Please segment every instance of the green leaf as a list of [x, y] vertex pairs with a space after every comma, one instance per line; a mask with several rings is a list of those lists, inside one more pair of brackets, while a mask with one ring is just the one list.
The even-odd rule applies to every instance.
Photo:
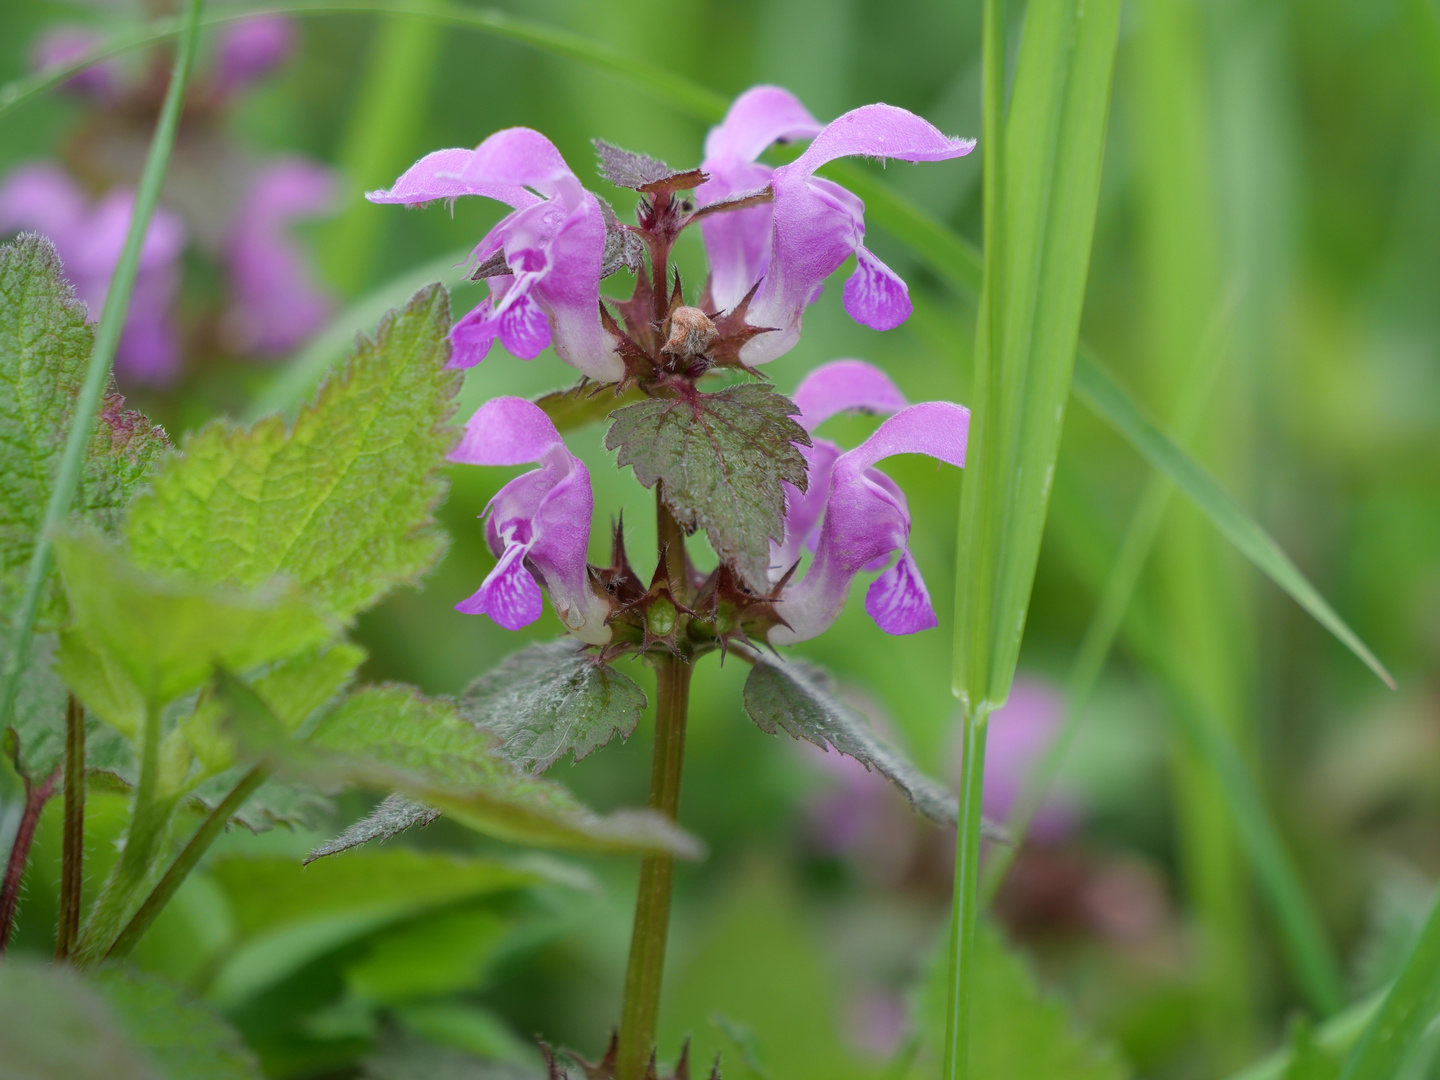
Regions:
[[1440, 897], [1436, 898], [1426, 923], [1397, 978], [1345, 1062], [1341, 1074], [1342, 1080], [1389, 1080], [1399, 1074], [1440, 1010]]
[[197, 1002], [158, 977], [115, 967], [99, 969], [84, 980], [71, 968], [45, 966], [13, 958], [0, 964], [0, 1072], [17, 1080], [260, 1080], [258, 1065], [235, 1031], [209, 1007]]
[[261, 1074], [254, 1054], [246, 1047], [234, 1029], [209, 1006], [190, 998], [179, 988], [155, 975], [112, 965], [95, 971], [88, 980], [104, 997], [131, 1038], [146, 1049], [164, 1074], [177, 1080], [259, 1080]]
[[[1081, 1032], [1063, 1003], [1042, 993], [1026, 964], [1008, 948], [994, 928], [983, 924], [977, 928], [970, 1065], [969, 1076], [1013, 1080], [1124, 1080], [1131, 1074], [1111, 1047]], [[938, 1055], [945, 1038], [947, 996], [949, 992], [948, 946], [936, 950], [917, 1000], [918, 1027], [930, 1053]]]
[[446, 290], [436, 284], [418, 292], [406, 307], [383, 320], [374, 341], [362, 339], [352, 359], [322, 387], [316, 399], [290, 426], [278, 415], [246, 428], [217, 419], [184, 441], [183, 452], [161, 469], [149, 491], [135, 500], [126, 528], [136, 564], [218, 585], [251, 588], [277, 575], [287, 575], [337, 617], [348, 618], [400, 584], [412, 583], [439, 560], [447, 542], [431, 516], [446, 491], [439, 472], [457, 434], [448, 422], [462, 378], [447, 368], [449, 316]]
[[[272, 584], [248, 594], [204, 588], [162, 579], [137, 569], [113, 546], [92, 536], [69, 536], [56, 539], [56, 552], [74, 612], [75, 626], [62, 637], [59, 672], [76, 693], [105, 720], [132, 737], [138, 731], [140, 717], [133, 711], [137, 701], [156, 709], [205, 684], [216, 664], [240, 671], [308, 649], [334, 634], [332, 626], [290, 585]], [[96, 657], [104, 662], [105, 685], [94, 676]], [[127, 699], [117, 685], [126, 683], [135, 696]]]
[[[49, 239], [28, 233], [12, 244], [0, 246], [0, 611], [7, 622], [14, 609], [58, 472], [66, 435], [75, 412], [94, 339], [94, 329], [86, 324], [86, 310], [62, 275], [61, 264]], [[113, 390], [102, 400], [72, 505], [72, 512], [105, 532], [114, 532], [133, 491], [143, 481], [168, 445], [164, 431], [136, 412], [126, 410]], [[51, 578], [40, 608], [39, 625], [53, 625], [63, 617], [62, 599]]]
[[662, 497], [688, 533], [703, 527], [716, 553], [733, 563], [751, 587], [768, 592], [769, 542], [783, 537], [785, 502], [782, 481], [806, 490], [807, 463], [797, 447], [810, 445], [809, 435], [792, 417], [800, 411], [788, 398], [753, 382], [720, 391], [670, 399], [653, 398], [615, 411], [605, 442], [607, 449], [618, 451], [618, 466], [633, 466], [637, 479], [647, 488], [663, 482]]
[[556, 425], [557, 429], [563, 432], [605, 419], [621, 405], [646, 400], [644, 393], [632, 385], [618, 394], [605, 390], [594, 392], [594, 388], [582, 386], [554, 391], [537, 398], [536, 403]]
[[1339, 1080], [1341, 1060], [1320, 1046], [1309, 1023], [1302, 1019], [1291, 1024], [1289, 1040], [1290, 1060], [1284, 1074], [1284, 1080]]
[[63, 761], [65, 749], [65, 717], [67, 693], [65, 685], [52, 669], [59, 640], [55, 634], [42, 634], [32, 638], [22, 673], [10, 725], [11, 739], [7, 741], [7, 751], [19, 773], [32, 781], [40, 781], [49, 776]]
[[69, 967], [53, 967], [17, 958], [0, 962], [0, 1061], [8, 1075], [27, 1080], [162, 1080], [146, 1056], [128, 1037], [119, 1021], [102, 997]]
[[466, 906], [441, 912], [382, 931], [370, 939], [363, 956], [345, 966], [345, 980], [351, 996], [374, 1004], [391, 1005], [417, 999], [431, 998], [474, 988], [480, 981], [483, 968], [492, 959], [512, 929], [516, 917], [487, 907]]
[[[664, 851], [688, 857], [698, 857], [698, 843], [669, 821], [648, 811], [619, 811], [603, 818], [584, 806], [560, 785], [521, 774], [500, 754], [495, 736], [480, 731], [459, 716], [452, 701], [426, 699], [409, 686], [390, 685], [364, 688], [353, 693], [331, 714], [309, 744], [287, 739], [262, 746], [278, 767], [322, 783], [347, 782], [385, 792], [395, 791], [442, 812], [477, 831], [516, 843], [596, 851]], [[245, 732], [251, 738], [264, 732]]]
[[509, 866], [495, 860], [397, 848], [357, 852], [350, 857], [304, 866], [289, 858], [223, 858], [208, 865], [206, 875], [223, 890], [235, 915], [235, 939], [230, 956], [215, 978], [213, 997], [230, 1008], [318, 958], [422, 914], [462, 902], [504, 895], [545, 883], [548, 879], [534, 870]]
[[958, 798], [945, 787], [920, 771], [902, 755], [876, 736], [864, 716], [837, 696], [832, 676], [818, 665], [799, 659], [780, 660], [754, 654], [754, 662], [744, 688], [744, 706], [751, 719], [769, 735], [781, 728], [797, 740], [803, 738], [824, 750], [830, 747], [881, 773], [906, 795], [917, 810], [937, 822], [955, 824], [958, 814]]
[[305, 857], [306, 864], [327, 856], [339, 853], [375, 840], [389, 839], [413, 827], [428, 825], [441, 816], [439, 811], [400, 795], [393, 794], [388, 796], [369, 814], [343, 831], [339, 836], [318, 846]]
[[[393, 1034], [382, 1039], [376, 1053], [363, 1063], [362, 1080], [544, 1080], [545, 1074], [540, 1068], [506, 1060], [498, 1060], [443, 1046], [416, 1035]], [[503, 1046], [502, 1037], [507, 1036], [514, 1041], [514, 1036], [500, 1028], [500, 1020], [494, 1019], [494, 1026], [499, 1030], [489, 1039], [494, 1045]], [[408, 1019], [416, 1008], [401, 1009], [400, 1019], [408, 1025]], [[459, 1004], [445, 1003], [453, 1013]], [[435, 1005], [424, 1010], [432, 1014], [437, 1010]], [[426, 1026], [423, 1020], [416, 1027]]]
[[569, 752], [577, 762], [608, 743], [616, 735], [628, 740], [648, 702], [644, 693], [630, 678], [608, 665], [599, 663], [572, 639], [568, 638], [531, 646], [506, 658], [499, 666], [476, 680], [465, 692], [459, 702], [460, 715], [480, 729], [499, 736], [501, 752], [520, 769], [540, 774]]

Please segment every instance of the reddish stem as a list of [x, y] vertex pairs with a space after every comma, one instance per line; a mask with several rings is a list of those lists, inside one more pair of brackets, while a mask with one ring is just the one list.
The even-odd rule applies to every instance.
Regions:
[[25, 806], [6, 867], [0, 894], [0, 954], [7, 949], [18, 903], [20, 890], [31, 847], [42, 810], [53, 793], [60, 771], [58, 766], [43, 783], [36, 787], [26, 778], [25, 783], [26, 797]]

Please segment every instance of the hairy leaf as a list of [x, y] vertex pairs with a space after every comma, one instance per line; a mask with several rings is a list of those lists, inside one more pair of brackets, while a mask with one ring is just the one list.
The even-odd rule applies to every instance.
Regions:
[[908, 797], [918, 811], [941, 823], [955, 823], [958, 816], [958, 798], [946, 788], [923, 773], [894, 749], [877, 737], [864, 716], [837, 696], [831, 675], [816, 665], [799, 660], [782, 661], [753, 654], [755, 661], [744, 688], [743, 699], [748, 716], [768, 735], [782, 728], [795, 739], [803, 738], [823, 749], [831, 748], [879, 771]]
[[[606, 237], [602, 257], [601, 278], [606, 278], [624, 268], [638, 274], [643, 269], [645, 246], [639, 235], [621, 223], [609, 203], [603, 199], [599, 199], [606, 230]], [[498, 253], [503, 257], [503, 252]]]
[[[282, 778], [269, 778], [230, 817], [229, 822], [257, 834], [279, 827], [309, 829], [318, 827], [329, 819], [333, 811], [333, 803], [324, 793], [311, 785]], [[248, 771], [241, 765], [208, 778], [186, 796], [186, 805], [199, 812], [209, 812], [219, 805]]]
[[56, 634], [42, 634], [31, 639], [29, 654], [23, 666], [6, 748], [19, 774], [37, 782], [49, 776], [63, 761], [65, 749], [66, 688], [53, 669], [58, 640]]
[[597, 152], [599, 176], [616, 185], [648, 193], [693, 189], [706, 181], [707, 175], [698, 169], [684, 170], [673, 170], [664, 162], [646, 155], [626, 150], [596, 138], [593, 142]]
[[[70, 598], [76, 624], [62, 636], [58, 671], [80, 698], [103, 719], [130, 735], [138, 730], [145, 702], [155, 709], [206, 683], [216, 663], [240, 671], [305, 650], [332, 636], [334, 629], [293, 586], [275, 583], [248, 594], [205, 588], [159, 578], [133, 567], [115, 547], [93, 536], [70, 536], [56, 539], [57, 558]], [[97, 675], [97, 659], [104, 663], [103, 679]]]
[[393, 794], [388, 796], [369, 814], [343, 831], [339, 836], [318, 846], [306, 856], [306, 864], [329, 855], [336, 854], [375, 840], [389, 839], [413, 827], [429, 825], [442, 815], [439, 811], [401, 795]]
[[750, 586], [766, 591], [770, 541], [783, 537], [785, 502], [782, 481], [806, 490], [807, 465], [797, 445], [811, 445], [808, 434], [792, 417], [800, 412], [789, 399], [767, 387], [751, 383], [683, 398], [654, 398], [616, 410], [604, 444], [618, 453], [619, 466], [633, 466], [637, 479], [647, 488], [662, 481], [664, 500], [687, 531], [704, 528], [717, 554], [733, 563]]
[[446, 542], [431, 516], [446, 491], [438, 472], [457, 435], [448, 422], [461, 381], [459, 373], [447, 370], [449, 317], [447, 292], [436, 284], [420, 291], [405, 308], [387, 315], [373, 341], [362, 338], [353, 357], [329, 379], [291, 427], [277, 414], [248, 429], [217, 419], [186, 439], [182, 451], [157, 474], [151, 490], [135, 501], [126, 527], [134, 559], [141, 567], [185, 574], [211, 584], [252, 588], [278, 574], [287, 575], [336, 616], [348, 618], [400, 584], [413, 582], [441, 557]]
[[0, 963], [0, 1060], [7, 1075], [42, 1080], [164, 1080], [145, 1053], [133, 1043], [104, 999], [71, 968], [51, 966], [16, 957]]
[[506, 658], [499, 666], [476, 680], [460, 698], [460, 714], [476, 726], [501, 738], [500, 751], [519, 768], [536, 774], [544, 771], [568, 752], [577, 762], [618, 735], [626, 740], [638, 723], [647, 702], [645, 694], [629, 677], [591, 657], [570, 638], [533, 645]]
[[[976, 959], [970, 1051], [970, 1076], [1016, 1080], [1125, 1080], [1130, 1074], [1111, 1047], [1081, 1032], [1062, 1002], [1043, 996], [1026, 964], [1008, 949], [995, 929], [981, 924], [976, 933]], [[919, 1028], [928, 1051], [938, 1058], [944, 1045], [949, 987], [948, 948], [941, 947], [933, 958], [919, 997]]]
[[[86, 310], [62, 275], [62, 267], [49, 239], [28, 233], [12, 244], [0, 246], [0, 614], [6, 620], [13, 611], [56, 475], [93, 344], [94, 330], [86, 324]], [[71, 511], [104, 531], [114, 531], [131, 496], [168, 445], [164, 430], [138, 413], [123, 409], [123, 398], [112, 392], [102, 403]], [[60, 596], [52, 581], [41, 607], [41, 627], [53, 626], [62, 613]]]
[[[276, 765], [297, 776], [323, 783], [352, 783], [375, 790], [398, 792], [437, 809], [475, 830], [516, 843], [597, 851], [667, 851], [694, 858], [699, 852], [696, 842], [663, 817], [649, 812], [621, 811], [601, 818], [558, 784], [521, 775], [500, 752], [496, 738], [461, 719], [452, 701], [426, 699], [409, 686], [387, 685], [357, 690], [329, 715], [319, 732], [307, 744], [295, 740], [271, 741], [259, 747]], [[243, 733], [263, 744], [264, 732]], [[244, 720], [232, 711], [232, 722]]]
[[604, 420], [621, 405], [645, 400], [645, 395], [633, 386], [618, 394], [608, 388], [596, 389], [583, 384], [573, 388], [554, 391], [536, 399], [536, 403], [562, 432]]
[[235, 1030], [210, 1006], [188, 996], [184, 991], [157, 976], [122, 967], [102, 967], [89, 978], [103, 996], [132, 1040], [144, 1048], [166, 1076], [179, 1080], [259, 1080], [261, 1074], [257, 1060]]

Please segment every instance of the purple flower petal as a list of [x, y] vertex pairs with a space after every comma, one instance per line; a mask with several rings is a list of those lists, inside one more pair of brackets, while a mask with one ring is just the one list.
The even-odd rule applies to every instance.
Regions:
[[[90, 28], [71, 25], [61, 25], [46, 31], [37, 41], [32, 49], [30, 58], [32, 69], [40, 73], [46, 73], [56, 68], [66, 66], [84, 56], [104, 40], [102, 35]], [[120, 88], [119, 68], [114, 61], [104, 61], [80, 70], [66, 79], [62, 85], [67, 89], [102, 102], [111, 102], [118, 96]]]
[[308, 260], [287, 232], [294, 221], [327, 213], [336, 207], [337, 185], [332, 171], [309, 160], [294, 158], [269, 163], [256, 174], [231, 224], [225, 251], [232, 291], [231, 306], [225, 317], [224, 332], [237, 351], [277, 355], [292, 351], [323, 325], [334, 307], [329, 295], [317, 285]]
[[225, 26], [218, 32], [213, 64], [213, 78], [217, 89], [224, 94], [234, 94], [277, 68], [289, 58], [295, 47], [295, 30], [290, 20], [280, 15], [262, 15]]
[[520, 185], [490, 182], [463, 178], [466, 168], [475, 154], [474, 150], [458, 148], [435, 151], [426, 155], [404, 172], [390, 189], [367, 192], [366, 199], [375, 203], [416, 205], [442, 199], [452, 199], [467, 195], [475, 195], [496, 199], [518, 210], [541, 202], [540, 198]]
[[890, 329], [907, 319], [911, 307], [903, 282], [864, 248], [864, 202], [837, 184], [813, 176], [816, 169], [837, 157], [857, 155], [913, 161], [932, 161], [961, 156], [973, 150], [974, 141], [946, 137], [925, 120], [900, 108], [876, 103], [851, 111], [826, 126], [797, 160], [773, 171], [772, 235], [767, 268], [748, 315], [751, 325], [776, 327], [775, 332], [756, 337], [745, 346], [740, 358], [750, 364], [764, 363], [786, 353], [799, 338], [804, 309], [814, 299], [819, 285], [853, 253], [859, 258], [860, 266], [846, 287], [846, 308], [857, 320], [880, 329]]
[[887, 266], [862, 245], [856, 249], [857, 267], [846, 283], [843, 296], [846, 311], [854, 320], [879, 331], [886, 331], [897, 327], [907, 320], [913, 309], [906, 283]]
[[865, 608], [867, 612], [882, 630], [892, 635], [905, 635], [933, 628], [939, 623], [931, 604], [929, 594], [912, 555], [907, 549], [903, 551], [895, 564], [873, 582], [867, 592]]
[[524, 544], [512, 544], [504, 553], [479, 590], [467, 599], [455, 605], [455, 609], [463, 613], [488, 615], [499, 625], [508, 630], [518, 630], [538, 620], [543, 612], [543, 598], [541, 589], [524, 565], [526, 550]]
[[[490, 307], [472, 310], [467, 326], [452, 335], [452, 366], [470, 366], [483, 358], [496, 336], [514, 354], [530, 360], [551, 343], [562, 360], [599, 382], [614, 382], [624, 377], [624, 364], [616, 350], [616, 341], [599, 321], [600, 284], [606, 233], [604, 216], [597, 198], [584, 189], [549, 139], [529, 128], [511, 128], [492, 134], [473, 151], [441, 150], [426, 156], [405, 172], [391, 189], [366, 195], [373, 202], [413, 204], [473, 194], [494, 198], [515, 208], [484, 237], [471, 256], [480, 261], [502, 252], [514, 278], [491, 277]], [[535, 309], [549, 324], [548, 333], [541, 334]], [[507, 319], [511, 305], [519, 309]]]
[[[110, 192], [91, 207], [79, 185], [57, 166], [41, 163], [16, 168], [0, 186], [0, 234], [24, 228], [43, 232], [54, 243], [67, 277], [92, 318], [99, 316], [130, 225], [134, 194], [123, 189]], [[139, 271], [116, 358], [117, 373], [123, 381], [166, 385], [178, 374], [181, 359], [170, 316], [179, 284], [178, 260], [186, 241], [184, 226], [174, 213], [160, 206], [153, 215], [142, 244]]]
[[801, 411], [799, 422], [810, 432], [837, 413], [853, 410], [885, 415], [892, 414], [906, 407], [908, 401], [889, 377], [879, 368], [859, 360], [843, 359], [825, 364], [811, 372], [801, 383], [792, 396], [792, 400]]
[[[589, 644], [605, 644], [612, 634], [605, 622], [610, 603], [591, 582], [586, 559], [593, 511], [593, 495], [587, 467], [569, 452], [551, 420], [535, 404], [517, 397], [501, 397], [484, 404], [468, 422], [460, 444], [449, 456], [452, 461], [471, 464], [508, 465], [537, 462], [541, 467], [517, 477], [501, 489], [487, 508], [486, 535], [505, 568], [503, 582], [499, 565], [487, 580], [499, 582], [493, 595], [484, 587], [459, 609], [489, 614], [500, 624], [515, 629], [495, 612], [513, 621], [532, 611], [518, 575], [533, 573], [543, 581], [560, 618], [570, 631]], [[538, 617], [539, 607], [533, 613], [522, 626]]]
[[753, 162], [774, 142], [816, 137], [825, 127], [814, 118], [797, 98], [786, 89], [771, 85], [761, 85], [748, 89], [735, 99], [721, 123], [709, 131], [705, 144], [705, 161], [736, 161]]
[[[991, 715], [988, 726], [984, 792], [984, 813], [993, 820], [1005, 820], [1036, 762], [1058, 735], [1064, 712], [1063, 700], [1056, 690], [1035, 678], [1022, 675], [1015, 679], [1006, 703]], [[1063, 840], [1075, 831], [1081, 819], [1080, 805], [1074, 794], [1058, 784], [1053, 785], [1032, 822], [1029, 835], [1033, 838], [1052, 843]]]
[[814, 559], [804, 577], [783, 590], [778, 611], [789, 626], [777, 626], [768, 636], [772, 645], [791, 644], [817, 636], [831, 625], [841, 612], [854, 575], [899, 549], [902, 559], [870, 590], [866, 608], [886, 632], [907, 633], [934, 626], [934, 616], [920, 573], [906, 550], [911, 520], [903, 494], [891, 480], [873, 467], [884, 458], [901, 453], [922, 453], [958, 467], [964, 463], [969, 414], [965, 408], [944, 401], [911, 405], [888, 419], [860, 446], [837, 457], [831, 468], [824, 517]]
[[493, 313], [492, 298], [487, 297], [468, 313], [452, 325], [449, 335], [452, 351], [446, 367], [463, 369], [476, 365], [487, 356], [498, 333], [498, 322]]

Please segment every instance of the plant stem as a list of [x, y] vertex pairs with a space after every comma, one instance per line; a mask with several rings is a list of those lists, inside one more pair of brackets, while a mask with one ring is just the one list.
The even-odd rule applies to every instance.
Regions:
[[962, 744], [960, 814], [958, 825], [954, 904], [952, 908], [952, 959], [953, 963], [950, 1007], [947, 1017], [945, 1072], [946, 1077], [968, 1076], [968, 1054], [970, 1042], [971, 996], [974, 984], [973, 960], [977, 916], [984, 903], [977, 889], [981, 838], [984, 762], [988, 715], [973, 713], [967, 709], [962, 721]]
[[19, 900], [21, 886], [36, 828], [44, 806], [52, 795], [59, 772], [58, 768], [38, 786], [33, 785], [29, 779], [25, 779], [25, 806], [6, 866], [0, 892], [0, 954], [4, 953], [8, 945]]
[[[617, 1080], [641, 1080], [654, 1051], [669, 922], [674, 864], [672, 855], [647, 855], [642, 860], [618, 1041]], [[657, 673], [656, 728], [648, 806], [672, 820], [677, 820], [692, 666], [686, 659], [667, 655], [655, 661]], [[659, 549], [677, 597], [684, 597], [684, 534], [664, 504], [657, 487], [657, 518]]]
[[64, 766], [64, 817], [61, 882], [56, 955], [57, 960], [66, 960], [78, 936], [83, 884], [85, 778], [85, 717], [83, 705], [71, 693], [67, 698], [66, 721], [66, 744]]
[[106, 388], [136, 280], [142, 245], [160, 196], [197, 47], [203, 0], [187, 0], [185, 21], [164, 103], [154, 132], [136, 194], [128, 233], [106, 296], [84, 382], [78, 396], [55, 481], [31, 557], [20, 604], [13, 618], [4, 681], [0, 689], [0, 729], [9, 725], [32, 636], [34, 623], [53, 563], [52, 537], [69, 513], [101, 398]]
[[174, 799], [158, 797], [161, 707], [152, 703], [147, 705], [143, 737], [139, 778], [136, 785], [133, 808], [123, 850], [92, 909], [83, 931], [73, 950], [74, 962], [81, 968], [101, 961], [118, 935], [135, 898], [148, 879], [174, 804]]
[[148, 929], [226, 826], [232, 816], [269, 776], [269, 768], [257, 764], [248, 771], [220, 803], [215, 806], [106, 952], [105, 960], [125, 958]]

